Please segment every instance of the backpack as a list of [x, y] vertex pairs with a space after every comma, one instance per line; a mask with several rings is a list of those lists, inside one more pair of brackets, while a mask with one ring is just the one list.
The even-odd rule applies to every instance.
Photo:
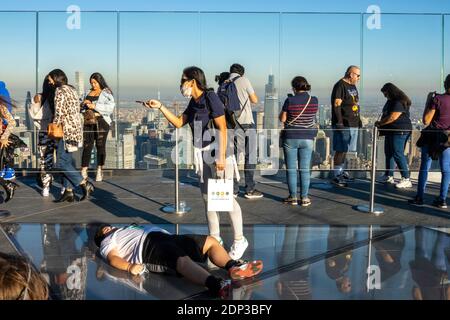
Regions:
[[240, 125], [237, 120], [241, 114], [242, 110], [240, 101], [238, 95], [237, 86], [236, 88], [235, 82], [240, 76], [234, 78], [226, 81], [221, 85], [219, 87], [217, 91], [217, 95], [224, 105], [225, 107], [225, 115], [227, 119], [227, 127], [230, 129], [234, 129]]
[[[225, 107], [224, 110], [225, 117], [226, 121], [227, 129], [233, 129], [237, 127], [235, 126], [240, 126], [236, 120], [236, 118], [233, 111], [229, 110]], [[209, 96], [208, 94], [213, 93], [215, 92], [213, 91], [207, 91], [205, 92], [206, 104], [206, 108], [208, 109], [208, 113], [211, 114], [211, 108]], [[210, 121], [208, 125], [209, 129], [215, 128], [214, 121], [210, 117]]]

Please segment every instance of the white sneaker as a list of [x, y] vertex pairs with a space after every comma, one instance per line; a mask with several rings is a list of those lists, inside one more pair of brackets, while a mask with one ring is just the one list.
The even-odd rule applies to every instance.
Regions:
[[383, 175], [375, 180], [378, 182], [383, 183], [394, 184], [395, 182], [394, 178], [393, 176], [389, 176]]
[[65, 193], [66, 188], [64, 187], [62, 187], [60, 193], [63, 194]]
[[44, 188], [42, 191], [42, 196], [44, 197], [48, 197], [49, 195], [49, 188]]
[[96, 173], [96, 177], [95, 181], [97, 182], [101, 182], [103, 179], [102, 169], [100, 169], [98, 168]]
[[244, 236], [243, 239], [239, 241], [234, 241], [233, 245], [231, 246], [229, 254], [230, 256], [233, 260], [237, 260], [241, 258], [243, 255], [248, 246], [248, 242], [246, 238]]
[[395, 185], [395, 187], [400, 189], [405, 188], [412, 188], [412, 184], [410, 180], [411, 179], [402, 178], [400, 182]]

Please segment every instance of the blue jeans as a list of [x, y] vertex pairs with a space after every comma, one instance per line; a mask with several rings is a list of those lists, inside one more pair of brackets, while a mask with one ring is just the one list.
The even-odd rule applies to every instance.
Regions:
[[357, 145], [359, 130], [359, 128], [355, 127], [347, 127], [343, 129], [338, 129], [335, 127], [333, 127], [333, 150], [337, 152], [357, 152]]
[[69, 187], [69, 182], [74, 187], [80, 185], [83, 179], [79, 171], [74, 167], [72, 154], [65, 149], [64, 140], [60, 139], [58, 143], [57, 152], [57, 157], [56, 168], [62, 172], [63, 185], [65, 188]]
[[386, 170], [385, 172], [386, 176], [393, 176], [394, 172], [395, 164], [397, 164], [403, 178], [410, 178], [410, 172], [408, 166], [406, 157], [404, 153], [405, 146], [410, 134], [389, 134], [385, 136], [385, 145], [384, 147], [386, 163]]
[[[450, 181], [450, 147], [444, 150], [439, 158], [439, 162], [441, 170], [442, 175], [440, 189], [440, 193], [439, 198], [445, 201], [447, 197], [448, 190]], [[428, 147], [421, 147], [421, 161], [419, 177], [418, 186], [417, 197], [423, 198], [425, 191], [428, 173], [432, 163], [432, 159], [428, 154]]]
[[[292, 198], [297, 198], [297, 169], [299, 166], [300, 171], [301, 193], [301, 197], [306, 197], [308, 196], [310, 181], [310, 172], [313, 144], [313, 140], [307, 139], [285, 139], [283, 142], [283, 146], [287, 171], [288, 188]], [[297, 167], [297, 159], [300, 165]]]

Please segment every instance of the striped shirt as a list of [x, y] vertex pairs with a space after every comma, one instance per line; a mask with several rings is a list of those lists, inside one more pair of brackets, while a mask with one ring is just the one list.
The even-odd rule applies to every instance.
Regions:
[[305, 110], [305, 107], [310, 96], [307, 92], [302, 92], [286, 99], [282, 109], [282, 111], [287, 113], [287, 119], [285, 123], [285, 129], [283, 135], [285, 139], [313, 139], [317, 134], [317, 128], [315, 127], [316, 121], [316, 114], [318, 110], [318, 100], [316, 96], [311, 96], [311, 100]]

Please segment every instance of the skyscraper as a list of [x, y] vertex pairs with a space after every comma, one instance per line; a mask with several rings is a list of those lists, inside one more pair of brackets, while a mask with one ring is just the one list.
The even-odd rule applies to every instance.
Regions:
[[322, 128], [325, 127], [326, 121], [326, 110], [324, 106], [325, 105], [320, 105], [319, 110], [319, 124]]
[[112, 137], [111, 133], [109, 133], [108, 138], [106, 142], [106, 154], [105, 167], [112, 169], [135, 169], [135, 146], [134, 135], [128, 132], [124, 134], [119, 136], [119, 141], [118, 141]]
[[278, 118], [279, 114], [279, 106], [277, 88], [276, 90], [274, 75], [270, 74], [268, 78], [268, 82], [265, 86], [264, 112], [264, 129], [279, 129], [279, 122]]
[[33, 130], [34, 125], [32, 120], [28, 111], [32, 102], [31, 93], [30, 91], [27, 91], [26, 99], [25, 104], [25, 124], [27, 128], [27, 130]]
[[83, 98], [85, 93], [84, 80], [84, 73], [79, 71], [76, 71], [75, 74], [75, 87], [80, 99], [82, 99]]

